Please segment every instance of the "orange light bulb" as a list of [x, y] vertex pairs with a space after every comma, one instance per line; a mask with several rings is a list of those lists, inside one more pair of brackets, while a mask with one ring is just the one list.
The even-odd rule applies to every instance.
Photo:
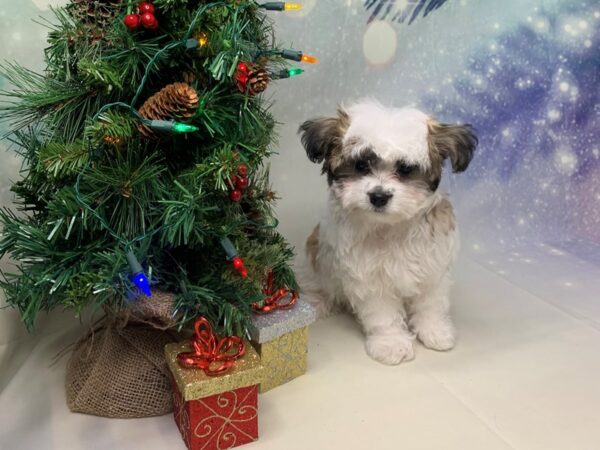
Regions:
[[200, 47], [204, 47], [208, 42], [208, 37], [206, 33], [205, 32], [201, 32], [198, 37], [198, 42], [200, 46]]
[[302, 62], [313, 64], [317, 63], [320, 61], [315, 57], [310, 55], [304, 54], [303, 54], [301, 58]]

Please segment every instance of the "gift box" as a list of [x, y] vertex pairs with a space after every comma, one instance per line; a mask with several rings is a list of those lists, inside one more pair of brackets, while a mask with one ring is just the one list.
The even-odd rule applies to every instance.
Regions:
[[304, 374], [307, 368], [308, 342], [308, 326], [316, 320], [316, 309], [300, 298], [291, 309], [280, 309], [267, 314], [254, 316], [250, 330], [251, 341], [259, 354], [264, 368], [263, 378], [260, 387], [260, 392], [265, 392]]
[[190, 342], [168, 344], [165, 348], [166, 360], [172, 376], [175, 421], [189, 450], [220, 450], [239, 446], [258, 439], [258, 384], [260, 383], [263, 370], [259, 356], [250, 343], [245, 342], [245, 354], [237, 360], [230, 370], [217, 376], [209, 376], [202, 370], [195, 368], [183, 368], [178, 362], [177, 354], [193, 351]]

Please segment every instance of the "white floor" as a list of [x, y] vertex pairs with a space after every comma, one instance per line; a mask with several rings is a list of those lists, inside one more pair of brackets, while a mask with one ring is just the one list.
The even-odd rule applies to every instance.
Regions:
[[[454, 310], [460, 338], [457, 348], [449, 353], [436, 353], [419, 347], [415, 361], [396, 367], [386, 367], [373, 362], [365, 355], [360, 331], [351, 318], [339, 315], [311, 327], [309, 367], [307, 375], [259, 397], [261, 440], [244, 448], [269, 450], [320, 449], [492, 450], [496, 449], [559, 450], [600, 450], [600, 329], [590, 322], [513, 284], [491, 270], [469, 259], [462, 259], [458, 268]], [[0, 394], [0, 448], [8, 450], [28, 449], [173, 449], [185, 449], [171, 416], [139, 420], [109, 420], [68, 413], [64, 400], [63, 383], [65, 359], [50, 367], [57, 351], [77, 337], [72, 329], [55, 333], [38, 344], [25, 363]]]

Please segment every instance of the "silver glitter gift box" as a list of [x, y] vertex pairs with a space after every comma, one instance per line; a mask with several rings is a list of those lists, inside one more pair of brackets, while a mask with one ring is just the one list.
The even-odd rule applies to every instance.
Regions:
[[299, 298], [294, 307], [288, 310], [279, 310], [263, 315], [255, 315], [250, 330], [251, 341], [261, 357], [261, 361], [264, 368], [263, 377], [260, 387], [260, 392], [265, 392], [289, 381], [305, 373], [307, 366], [308, 342], [308, 326], [316, 321], [316, 309]]

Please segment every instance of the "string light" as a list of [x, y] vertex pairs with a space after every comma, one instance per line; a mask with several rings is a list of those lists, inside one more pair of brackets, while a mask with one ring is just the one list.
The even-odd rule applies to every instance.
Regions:
[[188, 50], [206, 46], [208, 42], [208, 34], [203, 31], [199, 33], [197, 38], [190, 38], [185, 41], [185, 46]]
[[223, 238], [220, 242], [227, 256], [227, 259], [232, 262], [234, 269], [244, 278], [248, 276], [248, 273], [246, 269], [243, 261], [233, 243], [227, 238]]
[[186, 40], [185, 45], [186, 49], [191, 50], [189, 49], [194, 49], [200, 47], [201, 43], [200, 45], [199, 39], [195, 39], [191, 38]]
[[286, 70], [289, 77], [294, 77], [299, 75], [303, 73], [304, 71], [304, 70], [300, 68], [293, 67]]
[[266, 10], [273, 11], [295, 11], [303, 9], [303, 4], [284, 2], [266, 2], [258, 6]]
[[313, 64], [318, 63], [318, 59], [316, 57], [309, 55], [303, 54], [301, 58], [301, 61], [307, 63]]
[[197, 40], [200, 46], [200, 47], [204, 47], [208, 42], [208, 35], [204, 32], [200, 32]]
[[126, 258], [129, 264], [131, 271], [133, 274], [132, 281], [138, 288], [142, 292], [148, 297], [152, 297], [152, 293], [150, 287], [150, 283], [140, 263], [134, 253], [130, 249], [126, 254]]
[[284, 69], [277, 71], [273, 72], [273, 71], [269, 72], [270, 77], [273, 79], [281, 79], [294, 77], [302, 74], [304, 71], [303, 69], [295, 67], [291, 67], [293, 68]]
[[176, 122], [174, 122], [173, 125], [172, 130], [176, 133], [190, 133], [198, 131], [199, 129], [198, 127], [193, 125]]
[[285, 6], [284, 6], [286, 11], [296, 11], [304, 9], [302, 4], [295, 3], [291, 3], [285, 2]]
[[306, 54], [301, 51], [294, 50], [288, 49], [284, 49], [279, 51], [279, 55], [283, 58], [300, 62], [304, 62], [313, 64], [318, 63], [318, 59], [316, 57]]
[[144, 121], [144, 124], [156, 131], [163, 131], [177, 133], [177, 134], [192, 133], [197, 131], [200, 129], [196, 126], [192, 125], [174, 121], [170, 120], [152, 120], [148, 121]]

